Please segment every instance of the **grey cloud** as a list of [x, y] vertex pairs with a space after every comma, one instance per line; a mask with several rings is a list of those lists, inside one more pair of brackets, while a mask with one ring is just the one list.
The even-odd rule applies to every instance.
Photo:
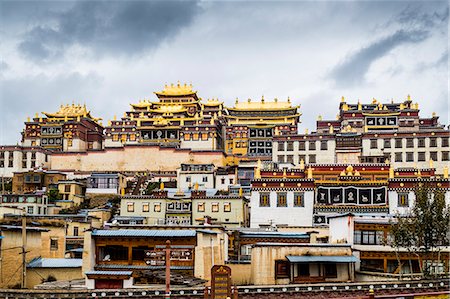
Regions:
[[94, 108], [95, 104], [92, 100], [92, 95], [102, 82], [102, 78], [95, 74], [82, 75], [78, 73], [70, 73], [63, 76], [59, 76], [55, 78], [44, 75], [30, 76], [21, 78], [7, 79], [0, 80], [0, 109], [2, 117], [0, 128], [0, 144], [20, 142], [20, 132], [23, 128], [23, 124], [27, 116], [33, 117], [36, 112], [48, 111], [49, 112], [58, 111], [60, 104], [68, 104], [73, 101], [76, 103], [86, 103], [89, 109], [93, 109], [93, 115], [101, 117], [99, 110]]
[[175, 35], [184, 27], [190, 24], [200, 9], [199, 3], [192, 1], [135, 1], [125, 2], [83, 1], [77, 3], [65, 11], [53, 12], [53, 19], [45, 24], [34, 27], [25, 33], [19, 45], [20, 52], [27, 57], [37, 62], [48, 61], [52, 59], [62, 57], [67, 49], [73, 45], [79, 45], [89, 48], [96, 56], [109, 55], [132, 55], [141, 53], [156, 47], [165, 40]]
[[426, 31], [409, 31], [399, 30], [393, 34], [374, 42], [368, 46], [357, 51], [335, 67], [332, 70], [329, 75], [335, 82], [338, 86], [350, 86], [355, 85], [364, 81], [364, 77], [373, 62], [380, 58], [393, 49], [403, 44], [410, 43], [418, 43], [426, 39], [430, 34]]

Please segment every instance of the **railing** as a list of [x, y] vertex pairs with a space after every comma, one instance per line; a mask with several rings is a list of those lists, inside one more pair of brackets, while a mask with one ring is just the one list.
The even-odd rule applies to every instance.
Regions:
[[[438, 280], [398, 281], [363, 283], [329, 283], [278, 285], [256, 286], [237, 286], [238, 298], [245, 298], [251, 297], [262, 298], [271, 298], [272, 295], [281, 294], [286, 297], [290, 295], [295, 296], [295, 294], [302, 293], [306, 296], [311, 297], [315, 295], [326, 296], [322, 293], [339, 293], [339, 297], [352, 297], [367, 298], [370, 290], [374, 291], [374, 298], [387, 298], [394, 294], [425, 294], [429, 295], [438, 294], [450, 294], [449, 289], [449, 279]], [[164, 294], [164, 285], [156, 289], [145, 288], [141, 287], [132, 289], [102, 290], [103, 289], [90, 290], [4, 290], [0, 290], [0, 298], [20, 299], [43, 298], [70, 298], [74, 299], [89, 298], [163, 298]], [[200, 287], [188, 288], [180, 288], [174, 287], [171, 291], [171, 297], [184, 298], [204, 298], [205, 288]]]

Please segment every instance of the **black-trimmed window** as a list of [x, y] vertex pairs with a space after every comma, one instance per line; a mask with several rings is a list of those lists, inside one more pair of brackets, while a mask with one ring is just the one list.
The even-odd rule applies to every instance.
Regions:
[[290, 269], [289, 262], [285, 260], [275, 260], [275, 279], [288, 278], [290, 277]]
[[285, 151], [285, 143], [283, 142], [278, 142], [278, 151]]
[[294, 204], [293, 202], [294, 207], [304, 207], [304, 193], [302, 192], [294, 192]]
[[322, 142], [321, 140], [321, 150], [327, 150], [328, 148], [328, 142], [327, 140], [323, 140]]
[[430, 143], [430, 145], [428, 146], [433, 147], [437, 147], [437, 138], [435, 137], [433, 137], [429, 139]]
[[309, 163], [316, 163], [316, 155], [314, 154], [310, 155], [309, 156]]
[[434, 161], [437, 161], [437, 152], [430, 152], [430, 159]]
[[378, 148], [377, 143], [377, 139], [371, 139], [370, 142], [370, 148], [373, 149], [374, 149]]
[[402, 148], [402, 140], [401, 138], [397, 138], [396, 140], [395, 138], [395, 147], [398, 148]]
[[400, 153], [395, 153], [395, 162], [403, 162], [402, 155], [401, 151]]
[[310, 141], [309, 144], [309, 150], [316, 150], [316, 141]]
[[305, 141], [299, 141], [298, 146], [299, 150], [305, 150]]
[[448, 151], [443, 151], [442, 154], [442, 159], [440, 160], [445, 161], [449, 161], [449, 156], [450, 156]]
[[391, 139], [384, 139], [384, 148], [391, 148]]
[[418, 147], [425, 147], [425, 138], [418, 138]]
[[399, 193], [398, 196], [398, 206], [401, 207], [407, 207], [409, 206], [408, 193]]
[[406, 144], [407, 148], [411, 148], [414, 147], [414, 139], [412, 138], [407, 138], [406, 140]]
[[382, 231], [368, 230], [359, 231], [361, 230], [355, 230], [354, 233], [354, 244], [371, 245], [381, 245], [383, 244], [384, 236], [384, 232]]
[[287, 207], [287, 193], [285, 192], [278, 192], [277, 195], [277, 207]]
[[441, 140], [441, 147], [449, 147], [449, 138], [442, 137]]
[[412, 152], [407, 152], [406, 155], [406, 162], [413, 162], [414, 160], [414, 153]]
[[260, 193], [260, 207], [270, 207], [270, 194], [268, 193]]
[[418, 155], [418, 161], [421, 162], [426, 160], [425, 156], [425, 152], [419, 152]]

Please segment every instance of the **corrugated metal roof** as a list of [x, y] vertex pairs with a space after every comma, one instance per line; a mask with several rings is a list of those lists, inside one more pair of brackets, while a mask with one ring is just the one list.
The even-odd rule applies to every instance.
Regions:
[[29, 268], [77, 268], [82, 266], [82, 259], [76, 259], [54, 258], [39, 258], [41, 257], [34, 259], [26, 266]]
[[92, 236], [107, 237], [196, 237], [196, 230], [157, 230], [135, 229], [119, 229], [117, 230], [95, 230], [92, 232]]
[[132, 271], [88, 271], [84, 273], [87, 275], [121, 275], [130, 276], [132, 275]]
[[353, 256], [286, 256], [289, 262], [294, 263], [300, 263], [319, 262], [323, 262], [342, 263], [349, 263], [358, 262], [359, 260], [357, 257]]

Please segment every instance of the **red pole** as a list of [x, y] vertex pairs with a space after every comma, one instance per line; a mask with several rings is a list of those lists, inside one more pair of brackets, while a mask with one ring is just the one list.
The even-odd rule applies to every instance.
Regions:
[[165, 261], [166, 269], [165, 278], [166, 286], [165, 299], [170, 299], [170, 244], [171, 244], [170, 240], [167, 240], [166, 243], [166, 256]]

